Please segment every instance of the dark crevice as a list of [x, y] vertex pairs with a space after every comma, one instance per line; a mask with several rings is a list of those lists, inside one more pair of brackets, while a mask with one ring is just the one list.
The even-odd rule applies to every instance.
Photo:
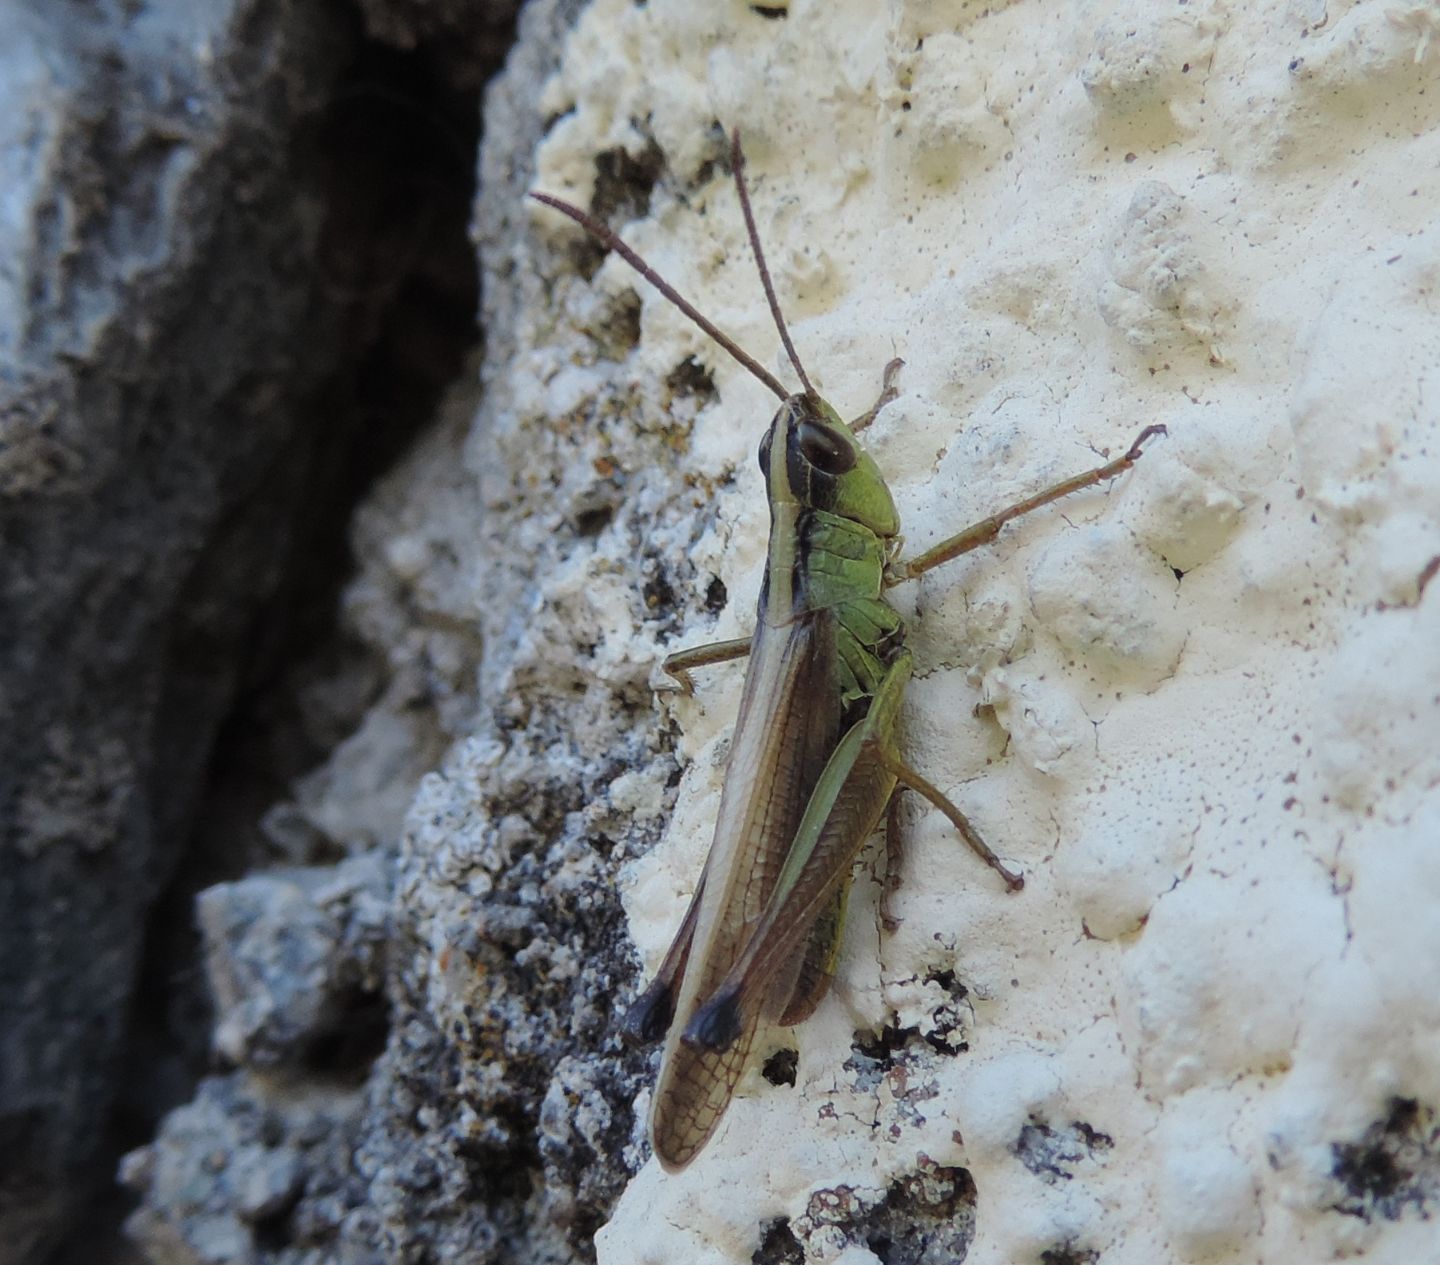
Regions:
[[575, 515], [574, 526], [576, 534], [582, 538], [593, 538], [599, 536], [613, 521], [616, 510], [614, 505], [603, 504], [579, 512]]
[[876, 1192], [843, 1185], [811, 1191], [804, 1214], [784, 1226], [799, 1247], [817, 1241], [862, 1245], [883, 1265], [952, 1265], [965, 1259], [975, 1232], [976, 1187], [967, 1169], [938, 1165], [921, 1157], [915, 1169], [893, 1180], [879, 1199]]
[[309, 1044], [304, 1053], [303, 1066], [310, 1075], [358, 1085], [363, 1082], [376, 1058], [382, 1053], [388, 1033], [388, 1015], [384, 999], [380, 994], [358, 992], [339, 1008], [333, 1025]]
[[[642, 218], [648, 213], [652, 194], [664, 171], [664, 155], [652, 139], [637, 157], [622, 148], [607, 150], [595, 158], [596, 178], [589, 211], [597, 219], [618, 232], [631, 220]], [[587, 234], [577, 240], [572, 248], [579, 273], [588, 280], [598, 270], [608, 252], [606, 247]], [[634, 325], [633, 337], [621, 337], [620, 356], [638, 341], [639, 304], [637, 300], [611, 314], [611, 320], [621, 320]]]
[[[478, 88], [446, 80], [443, 51], [423, 45], [405, 52], [364, 39], [358, 12], [336, 5], [350, 34], [335, 50], [348, 61], [324, 110], [296, 120], [289, 153], [274, 156], [294, 190], [295, 240], [312, 242], [310, 274], [295, 281], [316, 291], [342, 350], [293, 420], [291, 446], [275, 456], [245, 508], [250, 518], [257, 498], [267, 507], [259, 517], [274, 539], [274, 571], [255, 587], [259, 598], [239, 643], [242, 660], [221, 663], [204, 621], [216, 574], [226, 572], [232, 540], [222, 527], [197, 558], [171, 647], [169, 691], [182, 694], [190, 677], [233, 680], [232, 703], [209, 752], [204, 782], [179, 825], [186, 845], [152, 908], [134, 997], [121, 1095], [109, 1124], [109, 1161], [152, 1138], [163, 1114], [189, 1099], [210, 1065], [211, 1015], [193, 913], [197, 891], [277, 860], [259, 830], [260, 817], [357, 724], [385, 678], [375, 652], [350, 640], [338, 622], [340, 593], [356, 572], [347, 533], [356, 507], [430, 425], [443, 393], [464, 377], [478, 350], [478, 274], [469, 232], [480, 121]], [[346, 1014], [344, 1031], [306, 1051], [306, 1067], [351, 1079], [363, 1075], [384, 1044], [387, 1018], [379, 998], [363, 996]], [[349, 704], [318, 727], [300, 706], [303, 687], [344, 680]], [[338, 845], [317, 835], [297, 861], [322, 864], [339, 859]], [[278, 1215], [264, 1230], [269, 1239], [282, 1234], [285, 1218]], [[256, 391], [267, 390], [263, 366], [257, 368]]]
[[704, 603], [706, 610], [713, 614], [719, 614], [724, 610], [728, 600], [728, 589], [718, 576], [712, 576], [705, 590]]
[[657, 559], [647, 559], [649, 573], [642, 584], [642, 596], [646, 610], [646, 617], [654, 619], [666, 618], [674, 613], [677, 603], [675, 590], [668, 578], [660, 568], [663, 564]]
[[976, 1189], [968, 1170], [954, 1167], [923, 1164], [918, 1170], [892, 1182], [884, 1201], [867, 1216], [863, 1240], [883, 1265], [948, 1265], [965, 1259], [974, 1236]]

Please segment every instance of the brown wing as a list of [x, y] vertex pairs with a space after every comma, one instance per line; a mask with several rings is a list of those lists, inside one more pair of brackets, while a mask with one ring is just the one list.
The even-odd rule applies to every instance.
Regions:
[[760, 625], [751, 654], [702, 893], [657, 1081], [651, 1117], [651, 1138], [656, 1155], [668, 1170], [679, 1170], [695, 1156], [716, 1128], [748, 1059], [758, 1016], [722, 1051], [696, 1049], [679, 1039], [694, 1013], [726, 975], [745, 946], [770, 897], [812, 789], [838, 736], [840, 703], [833, 679], [835, 643], [832, 613], [817, 610], [780, 627]]
[[722, 981], [712, 984], [682, 1034], [682, 1040], [718, 1053], [755, 1024], [758, 1015], [773, 1002], [774, 981], [793, 977], [793, 963], [816, 933], [816, 926], [832, 913], [838, 892], [848, 887], [852, 860], [878, 823], [897, 782], [893, 757], [889, 756], [896, 717], [911, 667], [907, 652], [889, 668], [868, 712], [837, 744], [808, 803], [770, 902]]

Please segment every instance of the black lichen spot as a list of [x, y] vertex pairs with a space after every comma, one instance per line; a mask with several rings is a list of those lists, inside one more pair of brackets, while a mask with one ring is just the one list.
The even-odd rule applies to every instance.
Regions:
[[884, 1265], [952, 1265], [965, 1259], [974, 1234], [976, 1187], [965, 1169], [940, 1166], [922, 1158], [919, 1168], [892, 1182], [880, 1200], [872, 1190], [843, 1185], [813, 1191], [802, 1214], [790, 1228], [802, 1245], [818, 1238], [831, 1251], [841, 1246], [863, 1245]]
[[1113, 1150], [1114, 1142], [1112, 1137], [1095, 1129], [1087, 1123], [1082, 1121], [1072, 1122], [1071, 1128], [1082, 1138], [1093, 1159], [1095, 1152]]
[[853, 1069], [857, 1063], [857, 1058], [887, 1067], [895, 1062], [898, 1055], [906, 1049], [912, 1041], [918, 1039], [918, 1029], [911, 1027], [903, 1028], [893, 1024], [884, 1026], [878, 1031], [861, 1031], [855, 1033], [852, 1043], [852, 1057], [845, 1066]]
[[604, 330], [604, 337], [597, 339], [606, 355], [611, 359], [618, 361], [636, 347], [640, 340], [641, 302], [637, 292], [627, 289], [619, 294], [608, 307]]
[[[949, 997], [932, 1011], [927, 1031], [922, 1035], [917, 1026], [901, 1027], [891, 1024], [875, 1032], [856, 1033], [851, 1046], [857, 1057], [889, 1068], [919, 1052], [924, 1045], [942, 1055], [953, 1056], [968, 1051], [968, 1043], [962, 1039], [963, 1013], [967, 1008], [968, 990], [949, 969], [926, 975], [927, 982], [938, 984]], [[847, 1066], [855, 1065], [854, 1056]]]
[[665, 381], [667, 387], [673, 395], [698, 399], [703, 402], [714, 398], [716, 391], [712, 375], [693, 357], [687, 357], [670, 372]]
[[863, 1242], [884, 1265], [951, 1265], [966, 1258], [975, 1230], [976, 1187], [968, 1171], [960, 1168], [928, 1165], [892, 1183], [882, 1204], [866, 1214]]
[[927, 982], [937, 985], [948, 995], [948, 1001], [941, 1003], [931, 1014], [931, 1027], [924, 1039], [940, 1053], [953, 1054], [968, 1050], [968, 1045], [960, 1038], [965, 1014], [968, 1010], [968, 990], [951, 969], [927, 974]]
[[1114, 1141], [1085, 1122], [1074, 1122], [1067, 1127], [1057, 1129], [1033, 1115], [1021, 1130], [1013, 1151], [1028, 1170], [1050, 1185], [1073, 1178], [1072, 1168], [1081, 1162], [1098, 1158], [1096, 1153], [1111, 1150]]
[[1435, 1111], [1413, 1099], [1392, 1098], [1386, 1118], [1371, 1125], [1357, 1142], [1332, 1143], [1332, 1175], [1344, 1188], [1345, 1193], [1333, 1206], [1335, 1211], [1370, 1222], [1377, 1215], [1387, 1220], [1398, 1220], [1408, 1207], [1425, 1219], [1440, 1190], [1440, 1133]]
[[1065, 1149], [1062, 1141], [1057, 1141], [1056, 1133], [1047, 1125], [1032, 1119], [1021, 1130], [1014, 1147], [1014, 1152], [1028, 1170], [1049, 1184], [1053, 1184], [1059, 1180], [1069, 1180], [1072, 1174], [1063, 1167], [1064, 1163], [1079, 1159], [1078, 1155]]
[[728, 591], [722, 580], [718, 577], [712, 577], [706, 588], [704, 599], [705, 609], [712, 614], [718, 614], [723, 611], [728, 601]]
[[778, 6], [751, 4], [749, 9], [754, 13], [769, 20], [780, 20], [788, 17], [788, 6]]
[[804, 1265], [805, 1253], [793, 1232], [788, 1218], [781, 1218], [771, 1223], [764, 1231], [760, 1246], [752, 1256], [750, 1265]]
[[602, 505], [579, 512], [574, 519], [574, 529], [581, 538], [594, 538], [606, 529], [614, 519], [615, 507], [610, 505]]
[[1081, 1248], [1070, 1241], [1045, 1251], [1040, 1254], [1040, 1265], [1092, 1265], [1099, 1260], [1099, 1254], [1095, 1249]]
[[762, 1074], [765, 1080], [772, 1085], [795, 1086], [798, 1064], [798, 1051], [793, 1048], [782, 1048], [773, 1052], [766, 1060], [762, 1069]]
[[676, 598], [674, 590], [663, 571], [657, 570], [645, 580], [642, 590], [643, 601], [649, 617], [656, 617], [669, 613], [674, 609]]
[[601, 152], [595, 157], [596, 181], [591, 206], [592, 213], [607, 223], [643, 217], [649, 210], [651, 194], [665, 167], [663, 154], [652, 138], [638, 156], [632, 156], [624, 147]]

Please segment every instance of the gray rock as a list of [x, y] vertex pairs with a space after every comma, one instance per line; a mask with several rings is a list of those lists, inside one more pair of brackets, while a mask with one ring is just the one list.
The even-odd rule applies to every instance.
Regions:
[[[326, 507], [345, 503], [356, 426], [371, 421], [332, 388], [354, 377], [392, 278], [359, 293], [341, 286], [335, 260], [353, 261], [360, 228], [336, 215], [336, 175], [314, 159], [357, 33], [337, 6], [167, 0], [143, 6], [0, 6], [0, 174], [6, 192], [0, 230], [0, 930], [0, 1263], [34, 1265], [65, 1230], [67, 1214], [112, 1168], [111, 1112], [118, 1094], [150, 1098], [129, 1106], [153, 1112], [154, 1060], [126, 1039], [154, 903], [197, 836], [219, 873], [262, 846], [245, 804], [202, 799], [218, 729], [238, 694], [276, 671], [277, 653], [318, 586], [294, 577], [316, 548]], [[317, 838], [348, 844], [352, 821], [338, 814], [291, 832], [293, 860], [307, 860]], [[325, 726], [343, 733], [374, 694], [373, 682], [356, 671]], [[433, 761], [434, 738], [411, 710], [406, 742], [422, 769]], [[398, 809], [369, 824], [393, 846]], [[366, 431], [367, 454], [395, 443], [378, 425]], [[312, 562], [333, 587], [341, 553]], [[167, 979], [187, 965], [159, 956]], [[410, 675], [390, 695], [417, 688]]]
[[388, 926], [390, 868], [383, 853], [373, 852], [332, 867], [270, 872], [209, 888], [198, 898], [198, 917], [205, 943], [207, 976], [218, 1010], [214, 1040], [217, 1051], [231, 1063], [262, 1067], [302, 1062], [315, 1046], [356, 1021], [356, 1012], [379, 994]]
[[277, 1238], [295, 1246], [286, 1260], [316, 1262], [326, 1259], [316, 1247], [330, 1239], [344, 1210], [357, 1196], [342, 1187], [364, 1101], [359, 1089], [337, 1087], [322, 1095], [312, 1086], [293, 1094], [286, 1079], [237, 1073], [208, 1079], [193, 1102], [169, 1114], [156, 1141], [125, 1158], [121, 1179], [147, 1196], [128, 1227], [152, 1260], [172, 1265], [194, 1262], [257, 1263], [267, 1259]]
[[[576, 3], [528, 6], [507, 70], [488, 94], [476, 233], [487, 272], [485, 400], [459, 389], [438, 425], [356, 519], [361, 573], [346, 597], [347, 621], [384, 654], [395, 676], [359, 731], [361, 749], [342, 748], [267, 819], [292, 855], [303, 854], [306, 829], [349, 840], [356, 857], [340, 868], [381, 863], [396, 789], [428, 761], [442, 771], [421, 781], [406, 820], [387, 932], [389, 1035], [375, 1064], [316, 1065], [311, 1050], [345, 1031], [345, 997], [382, 956], [368, 895], [325, 905], [323, 870], [312, 866], [250, 877], [204, 894], [200, 909], [220, 1012], [217, 1046], [244, 1071], [207, 1080], [195, 1102], [171, 1115], [155, 1141], [127, 1158], [123, 1176], [143, 1199], [128, 1231], [150, 1259], [168, 1262], [310, 1262], [584, 1260], [634, 1161], [633, 1101], [648, 1059], [621, 1051], [611, 1019], [631, 973], [614, 875], [619, 865], [654, 839], [660, 819], [610, 801], [609, 782], [627, 771], [663, 802], [673, 766], [667, 733], [654, 723], [643, 665], [587, 687], [586, 623], [535, 608], [596, 551], [586, 515], [604, 514], [622, 479], [596, 480], [597, 438], [546, 447], [546, 418], [514, 430], [504, 368], [519, 344], [515, 316], [575, 264], [565, 253], [547, 253], [545, 270], [514, 265], [534, 243], [524, 205], [530, 155], [544, 125], [536, 101]], [[666, 490], [619, 505], [604, 555], [617, 561], [640, 551], [661, 499], [677, 496], [660, 472], [670, 439], [655, 427], [626, 453]], [[335, 1122], [326, 1143], [261, 1163], [246, 1148], [252, 1114]], [[443, 758], [399, 722], [418, 710], [459, 741]], [[627, 574], [623, 586], [636, 623], [655, 619], [640, 586]], [[337, 1080], [363, 1097], [358, 1117], [331, 1108]], [[487, 641], [476, 708], [477, 626]]]

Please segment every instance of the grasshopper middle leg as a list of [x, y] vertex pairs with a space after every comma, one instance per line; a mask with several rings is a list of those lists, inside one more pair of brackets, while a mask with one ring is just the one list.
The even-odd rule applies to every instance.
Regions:
[[751, 652], [752, 638], [746, 637], [703, 645], [676, 652], [666, 657], [661, 664], [662, 669], [678, 683], [681, 692], [687, 695], [694, 694], [694, 684], [690, 674], [691, 670], [745, 657]]

